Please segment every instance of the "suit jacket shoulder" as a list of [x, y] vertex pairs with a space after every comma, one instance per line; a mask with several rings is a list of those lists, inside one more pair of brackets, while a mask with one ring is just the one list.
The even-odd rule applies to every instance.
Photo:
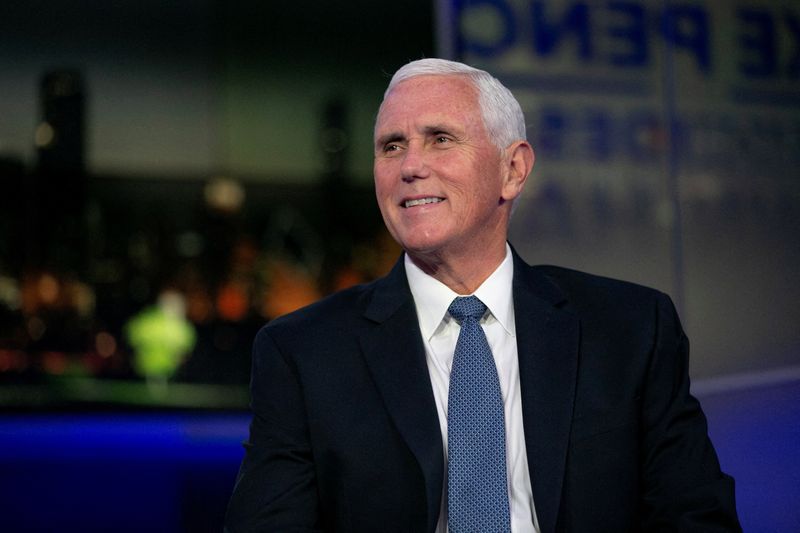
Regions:
[[587, 304], [593, 304], [598, 306], [609, 305], [614, 306], [622, 302], [628, 304], [634, 302], [652, 302], [657, 299], [667, 297], [662, 292], [646, 286], [630, 282], [597, 275], [557, 266], [547, 265], [529, 267], [540, 273], [562, 291], [566, 299], [576, 305]]
[[561, 291], [565, 301], [564, 307], [577, 314], [587, 333], [596, 330], [606, 336], [629, 333], [641, 338], [655, 338], [658, 326], [667, 327], [669, 332], [679, 337], [684, 336], [677, 313], [670, 297], [657, 289], [626, 281], [596, 275], [557, 266], [546, 265], [532, 267]]

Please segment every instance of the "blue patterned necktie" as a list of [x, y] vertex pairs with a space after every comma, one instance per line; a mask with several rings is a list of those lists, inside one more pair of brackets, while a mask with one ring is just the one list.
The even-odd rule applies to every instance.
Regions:
[[450, 533], [510, 533], [510, 517], [506, 471], [504, 414], [502, 396], [495, 364], [488, 342], [479, 322], [487, 308], [476, 296], [455, 298], [448, 310], [451, 316], [460, 323], [461, 329], [456, 345], [450, 377], [448, 402], [448, 528]]

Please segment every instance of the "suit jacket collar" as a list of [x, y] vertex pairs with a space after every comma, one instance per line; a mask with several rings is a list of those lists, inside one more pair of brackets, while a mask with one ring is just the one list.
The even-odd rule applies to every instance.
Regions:
[[563, 486], [577, 375], [579, 340], [579, 322], [577, 316], [567, 309], [565, 296], [560, 288], [538, 270], [524, 263], [515, 252], [514, 294], [524, 431], [534, 502], [541, 533], [555, 532]]
[[376, 283], [372, 298], [368, 303], [364, 316], [375, 324], [361, 336], [361, 344], [367, 364], [393, 422], [419, 463], [425, 479], [427, 507], [427, 530], [431, 532], [435, 530], [440, 509], [444, 479], [443, 452], [440, 428], [421, 335], [413, 299], [408, 285], [402, 257], [387, 276]]
[[[518, 348], [525, 439], [535, 507], [542, 533], [555, 532], [563, 484], [577, 373], [579, 326], [577, 316], [565, 309], [565, 295], [553, 282], [521, 259], [512, 248], [515, 264], [513, 287]], [[407, 282], [402, 256], [387, 276], [377, 282], [363, 315], [375, 325], [363, 334], [361, 340], [365, 358], [390, 415], [421, 467], [426, 483], [428, 531], [434, 531], [438, 517], [444, 480], [443, 451], [438, 419], [414, 303]]]

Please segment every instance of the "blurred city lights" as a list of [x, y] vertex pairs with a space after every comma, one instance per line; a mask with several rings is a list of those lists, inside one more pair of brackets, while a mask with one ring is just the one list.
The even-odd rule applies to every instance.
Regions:
[[52, 145], [55, 139], [55, 131], [51, 125], [47, 122], [42, 122], [36, 128], [34, 136], [34, 143], [37, 148], [47, 148]]
[[117, 351], [117, 343], [115, 338], [109, 333], [104, 331], [97, 334], [95, 338], [95, 348], [97, 353], [101, 356], [105, 358], [111, 357]]

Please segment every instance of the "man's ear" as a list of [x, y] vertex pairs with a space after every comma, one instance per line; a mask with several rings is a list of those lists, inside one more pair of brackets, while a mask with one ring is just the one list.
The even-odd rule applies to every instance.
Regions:
[[526, 141], [517, 141], [505, 149], [506, 155], [504, 162], [506, 174], [502, 194], [503, 199], [507, 201], [511, 201], [520, 195], [527, 178], [533, 167], [535, 159], [535, 155], [532, 146]]

